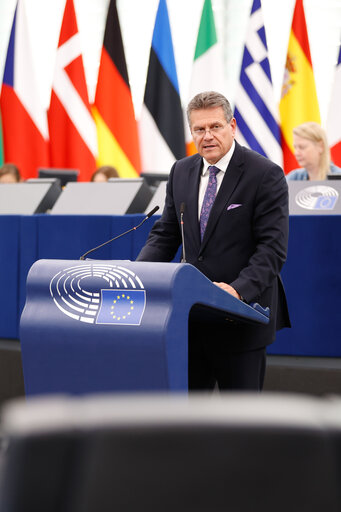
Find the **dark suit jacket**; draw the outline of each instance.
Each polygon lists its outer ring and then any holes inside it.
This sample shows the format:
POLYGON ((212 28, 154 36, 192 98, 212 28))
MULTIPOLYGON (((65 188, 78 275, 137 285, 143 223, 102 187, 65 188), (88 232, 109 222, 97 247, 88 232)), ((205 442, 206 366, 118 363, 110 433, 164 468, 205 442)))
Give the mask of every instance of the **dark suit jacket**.
POLYGON ((257 301, 264 307, 269 305, 271 313, 269 326, 230 325, 225 328, 218 326, 213 336, 229 336, 228 350, 243 351, 265 346, 274 340, 276 329, 290 325, 284 290, 279 274, 282 266, 286 259, 288 236, 288 189, 283 170, 277 165, 253 151, 241 146, 236 141, 236 147, 212 208, 203 240, 201 243, 198 216, 198 193, 203 159, 197 154, 178 161, 172 167, 168 182, 165 206, 161 219, 155 223, 144 247, 138 256, 138 260, 157 261, 171 261, 181 243, 180 220, 180 205, 185 202, 184 225, 184 232, 187 263, 191 263, 211 280, 226 282, 236 289, 246 302, 257 301))

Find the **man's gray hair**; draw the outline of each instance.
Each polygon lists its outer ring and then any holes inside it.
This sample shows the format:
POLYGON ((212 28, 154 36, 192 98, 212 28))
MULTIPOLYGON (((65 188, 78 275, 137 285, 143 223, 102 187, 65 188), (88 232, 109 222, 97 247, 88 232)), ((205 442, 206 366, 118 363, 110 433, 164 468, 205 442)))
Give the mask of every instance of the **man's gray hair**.
POLYGON ((226 97, 219 93, 214 91, 207 91, 197 94, 189 103, 187 109, 187 118, 190 127, 191 125, 190 120, 190 116, 193 111, 197 110, 214 108, 222 106, 226 120, 229 124, 233 117, 233 113, 229 102, 226 97))

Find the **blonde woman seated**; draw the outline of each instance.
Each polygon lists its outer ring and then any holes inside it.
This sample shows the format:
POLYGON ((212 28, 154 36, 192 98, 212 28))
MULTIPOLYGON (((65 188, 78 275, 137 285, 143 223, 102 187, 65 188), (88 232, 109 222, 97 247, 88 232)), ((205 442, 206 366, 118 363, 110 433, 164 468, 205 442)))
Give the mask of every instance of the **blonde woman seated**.
POLYGON ((341 169, 333 164, 330 159, 330 153, 326 133, 318 123, 312 122, 307 122, 294 128, 293 133, 293 141, 296 159, 301 167, 288 173, 286 177, 287 180, 323 180, 327 179, 327 174, 341 174, 341 169))

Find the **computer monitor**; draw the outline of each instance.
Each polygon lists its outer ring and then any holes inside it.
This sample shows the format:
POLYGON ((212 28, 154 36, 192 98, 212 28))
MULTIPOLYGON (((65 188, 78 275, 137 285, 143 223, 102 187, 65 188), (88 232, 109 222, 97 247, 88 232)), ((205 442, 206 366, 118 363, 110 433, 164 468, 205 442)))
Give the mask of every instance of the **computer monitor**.
POLYGON ((60 181, 62 188, 69 182, 75 182, 78 180, 78 176, 80 171, 76 169, 48 168, 40 168, 38 171, 38 178, 58 178, 60 181))
POLYGON ((169 173, 154 173, 142 172, 140 176, 140 177, 144 179, 147 184, 153 191, 154 192, 157 188, 161 182, 168 181, 169 175, 169 173))

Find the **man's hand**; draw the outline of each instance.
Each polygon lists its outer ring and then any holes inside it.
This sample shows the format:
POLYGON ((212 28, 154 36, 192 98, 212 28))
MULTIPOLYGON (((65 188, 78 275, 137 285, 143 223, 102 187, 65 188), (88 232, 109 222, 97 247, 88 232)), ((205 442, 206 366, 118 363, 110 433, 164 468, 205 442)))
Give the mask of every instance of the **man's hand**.
POLYGON ((240 300, 241 298, 240 294, 231 286, 229 284, 222 282, 213 282, 213 283, 236 298, 240 300))

